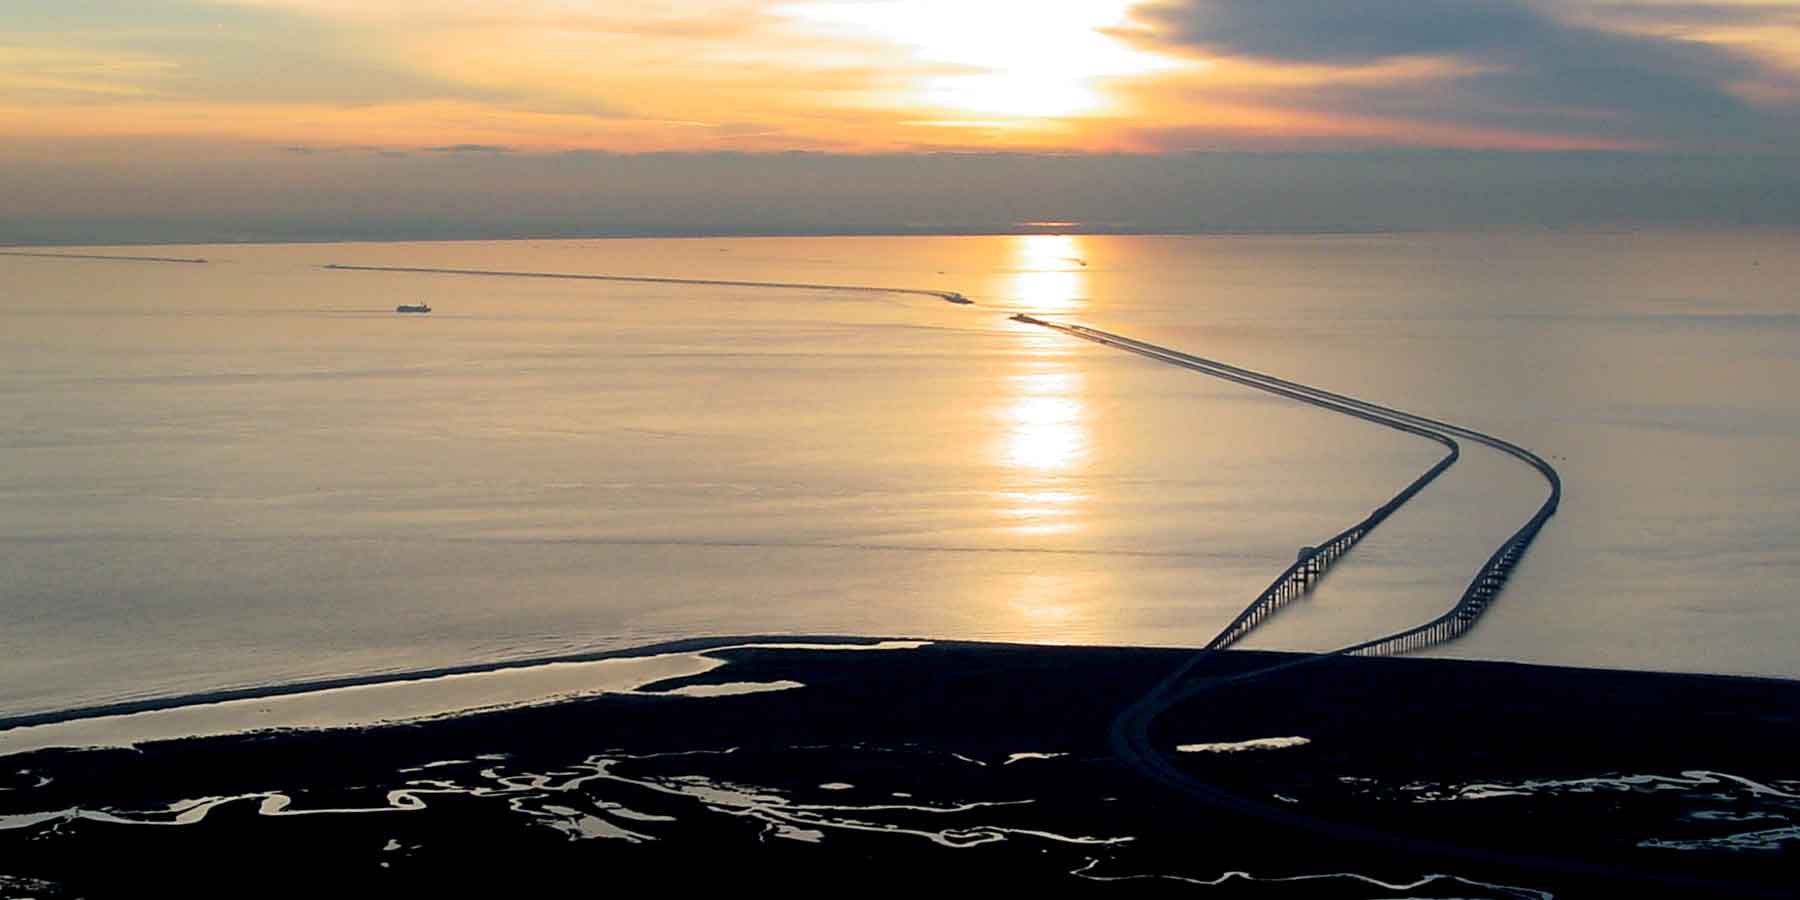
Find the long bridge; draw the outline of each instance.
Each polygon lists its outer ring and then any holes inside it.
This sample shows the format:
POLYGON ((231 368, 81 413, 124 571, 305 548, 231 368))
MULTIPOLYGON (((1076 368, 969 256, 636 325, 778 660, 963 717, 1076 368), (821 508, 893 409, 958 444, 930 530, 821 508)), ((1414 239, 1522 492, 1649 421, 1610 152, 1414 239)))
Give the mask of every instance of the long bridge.
MULTIPOLYGON (((1549 486, 1548 494, 1533 516, 1501 544, 1480 568, 1455 605, 1443 615, 1424 624, 1336 651, 1354 655, 1382 655, 1407 652, 1456 639, 1468 631, 1500 592, 1517 563, 1549 518, 1558 510, 1562 492, 1561 477, 1547 461, 1524 447, 1485 433, 1234 366, 1168 350, 1081 326, 1071 326, 1078 334, 1099 336, 1209 365, 1244 378, 1260 381, 1373 414, 1389 416, 1443 437, 1455 436, 1479 443, 1518 459, 1538 472, 1549 486)), ((1418 490, 1411 487, 1396 499, 1402 502, 1418 490)))
MULTIPOLYGON (((1109 744, 1122 761, 1172 790, 1209 805, 1325 837, 1375 843, 1427 857, 1516 864, 1520 860, 1503 851, 1440 844, 1428 839, 1403 837, 1320 819, 1259 800, 1238 796, 1193 777, 1150 742, 1150 727, 1164 711, 1201 693, 1350 655, 1365 656, 1404 653, 1457 639, 1470 630, 1503 589, 1512 571, 1561 502, 1561 479, 1551 464, 1527 449, 1486 433, 1093 328, 1016 314, 1015 320, 1077 337, 1430 440, 1445 448, 1445 455, 1368 516, 1321 543, 1301 549, 1294 562, 1209 643, 1118 715, 1109 731, 1109 744), (1323 654, 1299 655, 1274 665, 1226 676, 1191 677, 1201 661, 1237 643, 1288 605, 1308 594, 1330 568, 1384 521, 1460 459, 1460 438, 1506 453, 1537 471, 1547 482, 1550 492, 1534 515, 1488 557, 1455 604, 1443 615, 1417 626, 1323 654)), ((330 266, 351 270, 430 272, 437 274, 690 284, 914 294, 966 305, 971 301, 956 292, 849 286, 388 267, 330 266)), ((1563 862, 1552 867, 1578 874, 1613 874, 1597 865, 1563 862)), ((1541 868, 1547 860, 1527 860, 1541 868)))
MULTIPOLYGON (((1061 332, 1431 440, 1447 448, 1444 457, 1365 518, 1316 545, 1301 548, 1295 561, 1203 648, 1203 652, 1226 649, 1240 641, 1289 604, 1308 595, 1328 571, 1360 541, 1461 458, 1457 437, 1477 442, 1517 458, 1537 470, 1550 484, 1550 494, 1536 514, 1492 554, 1449 612, 1421 625, 1338 650, 1333 654, 1378 655, 1408 652, 1455 639, 1469 630, 1504 587, 1514 567, 1558 505, 1561 493, 1560 477, 1546 461, 1522 447, 1490 435, 1393 408, 1082 325, 1053 322, 1022 314, 1012 319, 1061 332)), ((713 286, 924 296, 964 306, 973 302, 956 291, 876 286, 529 271, 486 270, 442 267, 362 265, 331 263, 321 267, 337 271, 430 274, 451 276, 713 286)), ((1178 681, 1193 663, 1171 677, 1178 681)))
POLYGON ((1366 536, 1461 457, 1460 445, 1451 437, 1433 429, 1422 427, 1377 407, 1356 404, 1345 399, 1323 396, 1308 386, 1276 380, 1260 374, 1089 327, 1052 322, 1027 315, 1015 315, 1013 320, 1059 331, 1074 336, 1350 416, 1439 443, 1448 450, 1440 460, 1367 517, 1317 545, 1301 548, 1295 561, 1203 648, 1208 651, 1225 649, 1241 640, 1287 605, 1308 595, 1328 570, 1366 536))
POLYGON ((1214 639, 1121 712, 1110 728, 1108 742, 1119 760, 1174 791, 1208 805, 1323 836, 1375 842, 1438 855, 1491 859, 1502 855, 1409 840, 1323 820, 1230 793, 1192 776, 1156 747, 1150 736, 1151 725, 1167 710, 1204 692, 1349 655, 1377 655, 1407 652, 1456 639, 1469 630, 1503 588, 1510 573, 1560 502, 1561 478, 1546 461, 1522 447, 1481 432, 1093 328, 1018 315, 1014 320, 1050 329, 1433 440, 1449 448, 1447 455, 1363 520, 1316 547, 1303 548, 1296 560, 1214 639), (1528 464, 1545 478, 1551 490, 1536 514, 1498 548, 1480 568, 1456 604, 1447 613, 1421 625, 1324 654, 1307 655, 1237 675, 1191 678, 1197 667, 1215 651, 1234 644, 1294 599, 1303 596, 1335 561, 1460 458, 1459 437, 1502 451, 1528 464))
MULTIPOLYGON (((1332 654, 1377 655, 1408 652, 1460 637, 1472 627, 1504 587, 1515 565, 1560 503, 1561 480, 1552 466, 1528 450, 1490 435, 1393 408, 1082 325, 1053 322, 1026 315, 1014 315, 1013 320, 1050 329, 1394 429, 1438 443, 1447 449, 1444 457, 1365 518, 1316 545, 1301 548, 1295 560, 1201 651, 1224 650, 1240 641, 1289 604, 1308 595, 1328 571, 1360 541, 1461 458, 1457 437, 1477 442, 1517 458, 1537 470, 1550 484, 1550 493, 1536 514, 1491 555, 1449 612, 1421 625, 1338 650, 1332 654)), ((450 276, 712 286, 924 296, 963 306, 973 302, 957 291, 876 286, 529 271, 486 270, 442 267, 362 265, 333 263, 321 267, 337 271, 430 274, 450 276)), ((1170 678, 1179 682, 1192 663, 1170 678)))
MULTIPOLYGON (((1407 433, 1443 445, 1446 455, 1368 516, 1318 544, 1301 548, 1294 562, 1204 647, 1201 653, 1225 649, 1242 640, 1286 606, 1308 595, 1337 561, 1460 458, 1459 438, 1477 442, 1515 457, 1538 471, 1550 486, 1549 494, 1535 515, 1501 545, 1480 568, 1455 605, 1442 615, 1418 626, 1333 651, 1330 655, 1381 655, 1410 652, 1458 638, 1470 630, 1503 589, 1518 561, 1560 503, 1561 479, 1550 464, 1527 449, 1482 432, 1083 325, 1054 322, 1022 314, 1011 317, 1017 321, 1054 330, 1407 433)), ((924 296, 956 304, 973 305, 967 297, 956 291, 915 288, 551 272, 486 270, 439 267, 333 264, 322 268, 341 271, 431 274, 451 276, 717 286, 924 296)), ((1171 676, 1170 685, 1182 680, 1198 659, 1171 676)))
MULTIPOLYGON (((1408 652, 1458 638, 1472 628, 1504 586, 1516 564, 1560 503, 1562 481, 1553 467, 1531 451, 1497 437, 1408 412, 1086 326, 1053 322, 1027 315, 1015 315, 1013 320, 1043 327, 1405 432, 1443 444, 1449 453, 1367 517, 1319 545, 1302 548, 1295 561, 1204 647, 1202 652, 1225 649, 1242 639, 1288 604, 1306 595, 1328 569, 1367 535, 1460 458, 1459 437, 1485 445, 1523 461, 1544 476, 1551 490, 1537 512, 1499 547, 1480 568, 1459 599, 1445 614, 1418 626, 1333 651, 1333 654, 1380 655, 1408 652)), ((1191 666, 1176 674, 1178 680, 1191 666)))
MULTIPOLYGON (((1208 644, 1121 712, 1110 728, 1108 742, 1119 760, 1169 789, 1210 806, 1323 837, 1376 844, 1426 857, 1516 863, 1511 854, 1397 836, 1356 826, 1331 822, 1255 799, 1239 796, 1193 777, 1153 744, 1149 730, 1163 712, 1200 694, 1344 656, 1404 653, 1458 638, 1472 628, 1504 586, 1512 570, 1561 501, 1561 481, 1553 466, 1528 450, 1485 433, 1081 325, 1057 323, 1019 314, 1014 320, 1054 330, 1436 441, 1449 449, 1447 455, 1367 517, 1319 546, 1303 548, 1292 565, 1208 644), (1515 457, 1539 472, 1549 484, 1549 494, 1535 514, 1485 561, 1454 606, 1444 614, 1421 625, 1324 654, 1300 656, 1274 665, 1228 676, 1192 677, 1196 668, 1215 651, 1231 646, 1311 587, 1335 561, 1460 458, 1459 438, 1471 440, 1515 457)), ((1593 874, 1599 867, 1565 863, 1557 867, 1577 874, 1593 874)))
POLYGON ((836 292, 896 294, 933 297, 954 304, 971 305, 972 301, 955 291, 914 288, 892 288, 876 286, 681 278, 671 277, 464 269, 456 268, 360 265, 331 263, 320 267, 328 270, 422 274, 504 278, 542 279, 699 286, 716 286, 836 292))
MULTIPOLYGON (((1360 825, 1317 818, 1301 810, 1235 794, 1195 778, 1152 745, 1148 730, 1161 712, 1196 695, 1350 655, 1364 656, 1403 653, 1454 640, 1467 632, 1501 592, 1515 566, 1561 503, 1561 477, 1547 461, 1521 446, 1481 432, 1080 325, 1056 323, 1021 315, 1015 320, 1047 328, 1426 437, 1450 447, 1452 452, 1376 512, 1319 547, 1304 548, 1296 561, 1213 641, 1126 709, 1114 720, 1108 740, 1119 759, 1168 788, 1217 809, 1237 813, 1325 839, 1381 847, 1418 859, 1504 865, 1616 883, 1622 873, 1603 863, 1524 855, 1501 848, 1469 847, 1430 838, 1394 834, 1360 825), (1196 666, 1216 650, 1230 645, 1306 589, 1335 560, 1457 459, 1457 437, 1482 444, 1521 461, 1544 478, 1550 490, 1536 512, 1486 559, 1451 610, 1427 623, 1327 653, 1298 656, 1281 663, 1231 675, 1189 678, 1196 666)), ((1662 889, 1679 883, 1692 894, 1717 893, 1717 884, 1659 876, 1662 889)))

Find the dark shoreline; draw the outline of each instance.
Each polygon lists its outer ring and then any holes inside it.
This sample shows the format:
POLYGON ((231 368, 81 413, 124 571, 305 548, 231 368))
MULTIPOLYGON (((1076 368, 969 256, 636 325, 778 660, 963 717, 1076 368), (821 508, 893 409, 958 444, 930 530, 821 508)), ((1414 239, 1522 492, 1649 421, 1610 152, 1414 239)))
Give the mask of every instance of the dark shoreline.
MULTIPOLYGON (((1054 645, 1018 644, 998 642, 936 640, 912 637, 874 637, 851 635, 767 634, 685 638, 629 647, 403 671, 320 678, 291 682, 219 689, 134 700, 119 701, 0 716, 0 732, 18 728, 243 700, 273 698, 341 688, 420 681, 450 676, 524 669, 545 665, 643 657, 674 653, 700 653, 740 644, 781 643, 841 644, 848 646, 871 646, 884 641, 927 641, 935 645, 1024 650, 1039 649, 1050 651, 1064 648, 1054 645)), ((1417 659, 1418 662, 1525 668, 1548 672, 1563 672, 1575 677, 1590 673, 1612 673, 1699 680, 1763 682, 1800 688, 1800 680, 1748 674, 1660 672, 1619 668, 1577 667, 1493 660, 1417 659)), ((1182 648, 1102 646, 1089 649, 1183 656, 1200 651, 1182 648)), ((1314 655, 1275 651, 1231 651, 1271 661, 1269 665, 1314 655)))
MULTIPOLYGON (((805 688, 716 698, 615 695, 357 730, 270 732, 149 744, 133 750, 47 750, 7 757, 1 787, 0 875, 49 882, 29 890, 0 883, 0 896, 128 896, 158 884, 209 896, 246 888, 216 867, 284 871, 273 892, 430 890, 450 896, 549 890, 571 877, 654 878, 671 886, 774 884, 799 891, 879 882, 918 887, 989 884, 1157 893, 1180 891, 1227 897, 1374 897, 1438 874, 1404 896, 1792 896, 1800 883, 1800 683, 1773 679, 1592 670, 1453 660, 1329 658, 1195 696, 1158 719, 1152 738, 1182 769, 1250 805, 1237 811, 1180 797, 1118 763, 1105 744, 1111 718, 1192 652, 1183 650, 936 643, 914 650, 843 652, 753 648, 716 651, 729 665, 645 688, 793 680, 805 688), (1240 752, 1172 753, 1177 745, 1293 736, 1308 744, 1240 752), (1290 828, 1282 818, 1300 816, 1322 828, 1290 828), (499 870, 470 865, 477 858, 507 861, 499 870), (1432 845, 1476 851, 1435 854, 1432 845)), ((1200 677, 1231 677, 1298 657, 1235 650, 1203 659, 1200 677)), ((660 653, 744 643, 722 638, 657 645, 660 653)))
POLYGON ((530 668, 545 665, 653 656, 667 653, 700 652, 741 643, 796 642, 854 645, 872 645, 884 639, 847 636, 765 636, 688 638, 639 646, 482 663, 474 663, 407 671, 333 677, 275 684, 222 689, 135 700, 95 704, 0 717, 0 732, 17 728, 228 702, 288 696, 342 688, 429 680, 442 677, 530 668))

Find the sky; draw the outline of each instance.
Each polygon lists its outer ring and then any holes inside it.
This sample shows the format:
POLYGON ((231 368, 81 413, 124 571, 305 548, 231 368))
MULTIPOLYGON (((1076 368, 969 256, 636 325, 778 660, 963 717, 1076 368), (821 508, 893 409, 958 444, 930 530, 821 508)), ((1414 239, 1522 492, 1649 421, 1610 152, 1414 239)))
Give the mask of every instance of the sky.
POLYGON ((0 241, 718 231, 1003 230, 1023 221, 1073 221, 1094 229, 1321 228, 1702 221, 1795 223, 1800 211, 1800 0, 946 0, 383 0, 6 0, 0 21, 0 241))

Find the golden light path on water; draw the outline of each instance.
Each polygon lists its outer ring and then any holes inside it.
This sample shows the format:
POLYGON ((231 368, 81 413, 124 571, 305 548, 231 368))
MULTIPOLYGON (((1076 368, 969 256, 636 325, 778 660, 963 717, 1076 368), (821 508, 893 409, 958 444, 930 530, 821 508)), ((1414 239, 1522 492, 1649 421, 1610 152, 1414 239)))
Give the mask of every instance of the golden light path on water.
MULTIPOLYGON (((1020 351, 1015 369, 1001 379, 1005 390, 996 410, 1001 436, 994 457, 1004 475, 1004 486, 997 494, 1006 532, 1026 540, 1064 538, 1078 535, 1089 526, 1084 517, 1091 498, 1083 484, 1082 472, 1092 453, 1092 411, 1087 400, 1088 375, 1079 368, 1078 349, 1055 333, 1040 329, 1019 329, 1012 335, 1020 351)), ((1001 287, 1010 304, 1046 312, 1071 312, 1083 306, 1086 284, 1079 237, 1031 234, 1013 239, 1011 273, 1001 287)), ((1042 637, 1050 637, 1080 627, 1084 588, 1056 575, 1027 574, 1015 582, 1009 611, 1042 637)))
POLYGON ((1007 444, 1007 460, 1013 467, 1044 472, 1063 470, 1077 463, 1086 451, 1087 435, 1082 423, 1084 408, 1078 396, 1084 376, 1073 372, 1035 372, 1007 377, 1014 394, 1006 413, 1010 425, 1007 444))

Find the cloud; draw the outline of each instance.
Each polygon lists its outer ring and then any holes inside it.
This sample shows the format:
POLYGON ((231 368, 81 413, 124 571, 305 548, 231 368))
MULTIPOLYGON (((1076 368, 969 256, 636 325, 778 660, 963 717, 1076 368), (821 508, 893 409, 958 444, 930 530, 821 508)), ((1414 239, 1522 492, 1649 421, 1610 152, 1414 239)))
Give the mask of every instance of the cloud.
POLYGON ((1397 56, 1463 53, 1519 43, 1544 26, 1544 19, 1514 0, 1362 0, 1352 3, 1320 2, 1316 0, 1176 0, 1153 3, 1136 11, 1139 18, 1155 26, 1158 37, 1172 43, 1196 46, 1218 53, 1305 62, 1366 63, 1397 56))
MULTIPOLYGON (((1800 137, 1800 71, 1782 51, 1800 37, 1775 12, 1714 3, 1499 0, 1144 0, 1131 13, 1138 48, 1119 48, 1118 29, 1059 13, 1041 41, 1006 14, 963 15, 952 1, 793 4, 782 0, 681 0, 654 6, 525 0, 505 5, 460 0, 61 0, 0 7, 0 113, 10 114, 9 143, 87 136, 201 138, 304 148, 320 156, 339 143, 403 148, 421 158, 604 147, 615 151, 816 149, 867 152, 997 149, 1062 151, 1460 147, 1523 149, 1639 148, 1703 152, 1758 150, 1800 137), (1061 66, 1100 34, 1130 65, 1061 66), (914 5, 963 28, 926 28, 906 17, 914 5), (797 15, 816 6, 837 18, 797 15)), ((1132 0, 1096 1, 1082 6, 1126 11, 1132 0)))
POLYGON ((279 151, 290 154, 305 156, 328 154, 387 155, 395 152, 376 145, 349 145, 329 146, 285 145, 275 148, 279 151))
POLYGON ((1659 3, 1606 4, 1591 11, 1596 18, 1609 23, 1629 23, 1658 26, 1696 26, 1709 27, 1755 25, 1800 24, 1800 9, 1789 5, 1729 3, 1659 3))
POLYGON ((479 97, 483 91, 423 72, 390 57, 375 34, 301 14, 277 9, 237 7, 198 0, 59 0, 0 11, 0 26, 39 50, 56 49, 67 54, 138 61, 132 80, 146 100, 361 105, 408 100, 479 97))
POLYGON ((506 154, 516 152, 516 148, 502 145, 471 143, 454 144, 424 147, 420 148, 424 152, 447 154, 472 154, 493 155, 506 154))
MULTIPOLYGON (((1735 90, 1739 84, 1781 78, 1750 57, 1714 44, 1562 21, 1528 0, 1365 0, 1355 3, 1327 3, 1314 0, 1159 0, 1137 10, 1151 40, 1216 57, 1240 58, 1276 65, 1323 65, 1353 70, 1410 58, 1441 59, 1460 64, 1456 73, 1428 79, 1326 86, 1272 102, 1346 114, 1564 135, 1642 145, 1697 146, 1753 145, 1793 136, 1793 122, 1780 113, 1749 105, 1735 90)), ((1695 6, 1685 9, 1689 16, 1728 15, 1727 11, 1695 6)))

